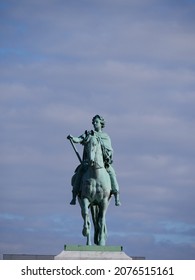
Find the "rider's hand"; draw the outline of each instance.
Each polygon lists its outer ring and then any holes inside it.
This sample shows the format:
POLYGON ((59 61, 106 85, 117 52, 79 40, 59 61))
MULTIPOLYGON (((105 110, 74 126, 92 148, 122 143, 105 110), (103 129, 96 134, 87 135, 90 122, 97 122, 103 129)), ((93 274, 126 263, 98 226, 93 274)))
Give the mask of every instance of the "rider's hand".
POLYGON ((73 138, 73 136, 72 135, 68 135, 67 138, 68 140, 72 140, 73 138))

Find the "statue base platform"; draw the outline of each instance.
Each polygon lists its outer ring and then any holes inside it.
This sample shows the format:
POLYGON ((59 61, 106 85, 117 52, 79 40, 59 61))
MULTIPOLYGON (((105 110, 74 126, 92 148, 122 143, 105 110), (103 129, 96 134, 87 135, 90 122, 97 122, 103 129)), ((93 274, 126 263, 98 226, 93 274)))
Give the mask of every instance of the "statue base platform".
POLYGON ((63 251, 59 254, 54 257, 55 260, 132 260, 132 258, 125 254, 122 246, 97 246, 93 245, 89 246, 77 245, 65 245, 63 251))

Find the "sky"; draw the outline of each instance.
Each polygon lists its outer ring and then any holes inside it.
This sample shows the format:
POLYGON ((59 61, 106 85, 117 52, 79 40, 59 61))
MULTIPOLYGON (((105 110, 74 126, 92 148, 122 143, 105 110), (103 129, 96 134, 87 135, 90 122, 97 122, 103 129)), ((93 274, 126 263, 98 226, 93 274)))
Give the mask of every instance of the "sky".
MULTIPOLYGON (((0 258, 4 254, 58 254, 63 250, 64 244, 84 245, 86 240, 82 235, 82 221, 79 205, 71 206, 71 178, 79 162, 69 142, 66 138, 69 133, 77 137, 87 129, 92 129, 92 117, 97 114, 105 117, 106 125, 104 129, 111 138, 114 151, 114 167, 120 187, 121 207, 116 207, 112 198, 106 215, 108 231, 107 245, 120 245, 129 256, 143 256, 147 259, 195 259, 195 82, 195 1, 188 0, 15 0, 0 0, 0 121, 0 258)), ((82 155, 82 145, 77 145, 78 152, 82 155)))

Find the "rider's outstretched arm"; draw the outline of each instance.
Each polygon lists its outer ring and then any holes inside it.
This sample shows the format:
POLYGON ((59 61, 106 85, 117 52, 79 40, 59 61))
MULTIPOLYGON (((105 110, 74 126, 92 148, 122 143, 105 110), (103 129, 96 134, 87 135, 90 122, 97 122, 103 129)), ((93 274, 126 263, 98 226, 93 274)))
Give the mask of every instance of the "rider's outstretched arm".
POLYGON ((72 135, 68 135, 67 139, 71 139, 74 143, 80 143, 84 140, 83 139, 82 137, 73 137, 72 135))

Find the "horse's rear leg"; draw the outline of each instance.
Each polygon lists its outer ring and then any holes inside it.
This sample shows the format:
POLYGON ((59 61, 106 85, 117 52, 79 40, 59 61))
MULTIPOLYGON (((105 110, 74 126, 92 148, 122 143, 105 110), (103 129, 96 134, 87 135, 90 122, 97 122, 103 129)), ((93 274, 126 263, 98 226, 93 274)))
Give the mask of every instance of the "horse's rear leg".
POLYGON ((86 245, 91 245, 91 238, 90 233, 91 225, 89 215, 89 204, 90 204, 88 199, 86 198, 83 199, 82 208, 82 216, 84 220, 84 223, 82 232, 83 236, 87 237, 87 240, 86 245))
POLYGON ((106 213, 108 204, 104 201, 101 206, 100 208, 99 217, 99 245, 101 246, 105 246, 106 244, 107 235, 106 218, 106 213))
POLYGON ((101 217, 103 218, 100 218, 99 225, 100 229, 99 230, 99 244, 97 245, 104 246, 106 245, 106 238, 107 238, 105 230, 106 231, 105 217, 101 217))
POLYGON ((99 245, 99 231, 98 220, 98 216, 99 210, 98 206, 91 206, 91 211, 92 217, 94 228, 94 244, 99 245))

